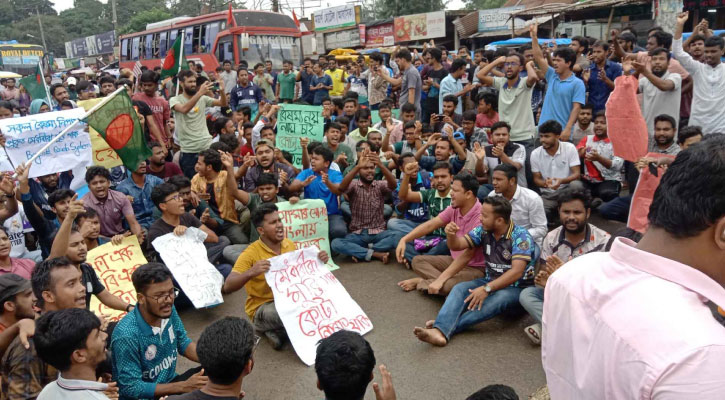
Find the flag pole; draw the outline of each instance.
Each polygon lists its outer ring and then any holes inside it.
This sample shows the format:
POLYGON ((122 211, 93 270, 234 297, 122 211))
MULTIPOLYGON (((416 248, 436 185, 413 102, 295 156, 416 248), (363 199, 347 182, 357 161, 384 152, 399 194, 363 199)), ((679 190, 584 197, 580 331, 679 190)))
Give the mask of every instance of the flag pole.
POLYGON ((177 73, 176 96, 180 95, 179 94, 179 88, 181 83, 179 82, 178 75, 180 72, 182 68, 182 63, 184 59, 184 49, 185 31, 183 31, 182 34, 181 38, 180 51, 178 68, 177 73))
MULTIPOLYGON (((86 119, 92 114, 116 96, 122 91, 127 90, 125 86, 121 86, 101 101, 80 117, 73 123, 64 129, 49 142, 45 145, 28 160, 22 165, 31 166, 34 161, 39 155, 43 153, 52 145, 62 138, 65 134, 69 132, 80 122, 86 119)), ((17 178, 17 173, 14 173, 13 178, 17 178)))
POLYGON ((38 63, 38 68, 40 71, 42 83, 46 92, 46 96, 48 101, 48 106, 52 111, 53 107, 50 94, 50 93, 46 84, 42 65, 42 60, 38 63))

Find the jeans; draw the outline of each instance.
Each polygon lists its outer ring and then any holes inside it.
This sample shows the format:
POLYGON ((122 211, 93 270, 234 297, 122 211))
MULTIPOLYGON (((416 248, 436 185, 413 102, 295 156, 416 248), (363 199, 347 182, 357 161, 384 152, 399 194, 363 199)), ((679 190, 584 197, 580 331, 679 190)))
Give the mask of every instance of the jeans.
POLYGON ((223 254, 224 260, 232 264, 235 264, 238 258, 249 245, 250 244, 238 244, 234 245, 230 245, 223 249, 223 254))
POLYGON ((544 289, 536 286, 532 286, 524 289, 519 296, 519 301, 521 305, 530 315, 536 319, 538 323, 542 322, 544 295, 544 289))
POLYGON ((492 184, 481 184, 479 187, 477 194, 477 198, 482 202, 490 193, 490 192, 494 190, 492 184))
POLYGON ((401 234, 401 237, 409 233, 418 226, 424 222, 420 222, 406 219, 398 218, 392 218, 388 220, 387 227, 388 230, 401 234))
POLYGON ((182 152, 180 156, 179 163, 183 173, 187 178, 192 179, 196 173, 195 169, 195 165, 198 159, 198 153, 184 153, 182 152))
POLYGON ((582 181, 587 189, 589 189, 593 198, 600 198, 602 201, 607 202, 612 200, 618 197, 621 189, 621 182, 613 180, 608 180, 610 181, 596 182, 582 181))
MULTIPOLYGON (((429 285, 439 278, 444 271, 450 267, 454 260, 452 256, 448 255, 422 255, 414 257, 411 263, 412 270, 423 279, 417 285, 416 289, 422 291, 427 291, 429 285)), ((438 294, 444 296, 449 294, 454 287, 459 283, 472 281, 486 276, 482 270, 483 269, 465 266, 453 276, 444 282, 438 294)), ((444 240, 443 245, 447 248, 444 240)), ((434 249, 440 249, 438 246, 434 249)))
POLYGON ((627 195, 629 196, 618 197, 600 206, 599 211, 602 217, 606 219, 620 221, 626 223, 628 219, 629 210, 631 205, 632 195, 627 195))
POLYGON ((227 237, 231 244, 245 244, 249 243, 249 239, 247 234, 245 233, 242 225, 238 223, 235 223, 225 220, 221 226, 221 231, 223 235, 227 237))
POLYGON ((207 251, 207 256, 211 264, 216 264, 222 256, 223 251, 226 247, 230 245, 230 241, 227 237, 223 236, 219 236, 219 241, 216 243, 204 243, 207 251))
POLYGON ((449 294, 434 323, 434 327, 441 331, 448 341, 456 334, 474 325, 492 318, 500 314, 509 312, 521 308, 519 298, 522 288, 510 286, 491 293, 484 301, 480 310, 468 310, 468 304, 463 301, 470 295, 469 291, 486 285, 489 281, 483 277, 472 281, 457 284, 449 294))
POLYGON ((330 241, 337 238, 344 238, 347 234, 347 225, 342 215, 340 214, 335 214, 331 215, 328 215, 328 236, 330 241))
POLYGON ((331 250, 336 253, 344 255, 348 255, 356 258, 360 260, 364 259, 370 261, 374 252, 387 252, 396 248, 398 241, 398 235, 394 232, 387 230, 381 232, 377 234, 369 234, 365 228, 360 234, 351 233, 342 238, 334 239, 331 243, 331 250))

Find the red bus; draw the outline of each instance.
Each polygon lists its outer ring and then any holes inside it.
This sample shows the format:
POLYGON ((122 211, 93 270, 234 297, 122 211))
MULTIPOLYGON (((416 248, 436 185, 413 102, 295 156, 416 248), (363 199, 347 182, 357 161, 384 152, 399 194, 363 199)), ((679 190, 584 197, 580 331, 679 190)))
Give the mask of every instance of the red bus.
POLYGON ((249 10, 234 10, 233 14, 238 27, 227 26, 228 10, 181 20, 176 19, 150 25, 159 27, 120 36, 120 67, 132 69, 137 60, 150 69, 160 65, 168 50, 179 35, 184 35, 184 55, 187 60, 202 64, 205 71, 212 71, 225 60, 231 60, 235 66, 244 59, 251 68, 257 63, 272 60, 275 68, 280 68, 284 59, 300 62, 301 56, 301 34, 291 17, 273 12, 249 10))

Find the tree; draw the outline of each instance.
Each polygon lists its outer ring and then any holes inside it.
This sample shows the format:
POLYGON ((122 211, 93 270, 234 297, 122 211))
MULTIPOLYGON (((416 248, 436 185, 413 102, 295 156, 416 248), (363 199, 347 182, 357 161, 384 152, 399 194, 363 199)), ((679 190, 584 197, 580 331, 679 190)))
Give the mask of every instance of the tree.
POLYGON ((469 10, 490 9, 500 8, 507 0, 465 0, 465 8, 469 10))
POLYGON ((104 4, 97 0, 75 0, 73 8, 61 12, 60 17, 63 25, 66 31, 71 37, 76 38, 88 36, 109 31, 113 29, 110 13, 106 12, 104 4))
POLYGON ((448 1, 436 0, 421 0, 417 1, 399 0, 379 0, 374 3, 374 15, 379 19, 383 19, 400 16, 445 10, 445 5, 448 1))
POLYGON ((125 34, 145 30, 147 24, 156 22, 172 18, 172 14, 164 9, 155 8, 150 10, 145 10, 135 15, 127 24, 120 28, 119 34, 125 34))

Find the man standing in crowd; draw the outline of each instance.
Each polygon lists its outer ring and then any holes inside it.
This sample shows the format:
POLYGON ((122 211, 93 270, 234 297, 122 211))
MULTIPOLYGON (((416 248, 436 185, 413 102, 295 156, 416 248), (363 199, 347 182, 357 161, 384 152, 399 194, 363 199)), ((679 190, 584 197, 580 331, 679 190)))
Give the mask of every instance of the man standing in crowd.
MULTIPOLYGON (((663 114, 669 115, 679 122, 682 81, 681 75, 668 71, 671 60, 669 51, 663 48, 658 48, 651 51, 651 71, 643 64, 631 61, 631 65, 639 75, 639 90, 642 94, 642 102, 641 107, 643 116, 646 122, 649 135, 649 144, 652 144, 654 137, 654 120, 656 116, 663 114)), ((630 63, 625 62, 624 74, 631 75, 630 63)))
POLYGON ((332 82, 332 88, 329 93, 330 98, 341 98, 345 95, 347 91, 346 86, 347 88, 348 73, 343 69, 337 68, 337 61, 335 57, 336 56, 332 56, 328 61, 328 69, 324 73, 331 78, 332 82))
POLYGON ((440 113, 441 84, 442 80, 448 75, 448 70, 445 69, 441 63, 442 52, 437 48, 433 47, 428 49, 427 56, 429 60, 428 64, 429 68, 427 72, 426 78, 423 83, 427 88, 427 95, 423 105, 422 121, 426 121, 430 120, 430 114, 440 113))
POLYGON ((314 93, 310 89, 312 77, 314 76, 312 70, 312 60, 308 57, 306 57, 303 62, 302 66, 296 76, 296 81, 300 83, 301 94, 300 94, 299 98, 303 101, 308 104, 313 104, 314 98, 314 93))
POLYGON ((228 102, 222 81, 220 88, 220 99, 213 99, 211 91, 211 83, 207 80, 197 88, 197 76, 189 70, 181 70, 177 76, 184 92, 171 98, 169 104, 174 113, 176 128, 181 155, 179 161, 180 166, 186 177, 191 178, 196 174, 194 169, 199 153, 209 148, 212 138, 208 130, 206 122, 206 109, 210 107, 226 107, 228 102))
POLYGON ((378 75, 394 86, 400 86, 399 108, 406 104, 413 104, 416 108, 416 119, 419 119, 421 115, 421 101, 422 81, 419 73, 412 63, 412 56, 409 50, 405 49, 400 49, 395 54, 394 58, 401 71, 401 78, 393 78, 383 73, 381 68, 378 71, 378 75))
POLYGON ((237 72, 232 69, 232 62, 229 60, 224 60, 222 64, 223 71, 219 73, 219 77, 223 82, 226 94, 229 95, 232 89, 236 86, 238 77, 237 72))
POLYGON ((461 58, 457 58, 453 62, 450 69, 450 73, 441 80, 439 97, 440 101, 438 111, 439 115, 443 113, 443 100, 448 95, 454 95, 457 99, 457 104, 454 112, 460 116, 463 112, 463 101, 468 93, 477 87, 469 83, 463 86, 461 79, 466 72, 467 61, 461 58))
POLYGON ((237 83, 231 91, 229 105, 233 111, 238 111, 245 107, 250 107, 253 116, 255 116, 259 110, 259 105, 263 100, 263 96, 260 87, 249 81, 249 72, 244 68, 240 68, 237 72, 237 83))
POLYGON ((172 138, 165 135, 165 127, 170 117, 170 110, 168 101, 161 96, 157 96, 158 82, 158 76, 153 70, 146 70, 139 78, 140 86, 143 91, 133 94, 133 100, 145 102, 153 113, 153 122, 156 128, 153 132, 159 136, 152 138, 157 142, 164 145, 166 149, 171 149, 172 138))
POLYGON ((614 80, 622 74, 622 66, 618 63, 608 60, 609 44, 603 41, 596 41, 592 47, 592 58, 593 64, 582 72, 582 78, 588 89, 588 102, 593 105, 593 112, 596 113, 605 109, 606 103, 610 95, 614 88, 614 80))

